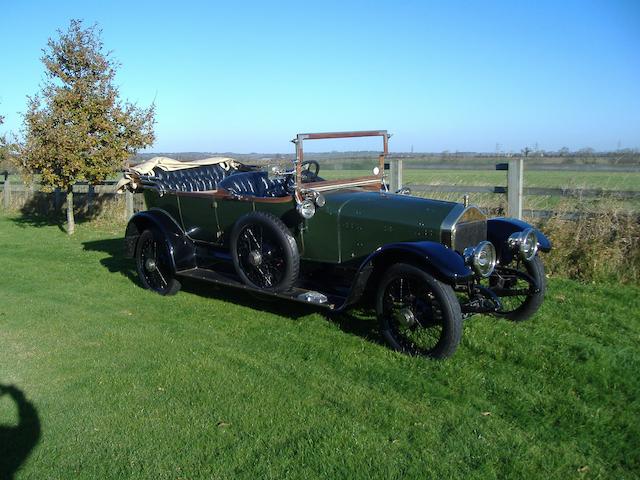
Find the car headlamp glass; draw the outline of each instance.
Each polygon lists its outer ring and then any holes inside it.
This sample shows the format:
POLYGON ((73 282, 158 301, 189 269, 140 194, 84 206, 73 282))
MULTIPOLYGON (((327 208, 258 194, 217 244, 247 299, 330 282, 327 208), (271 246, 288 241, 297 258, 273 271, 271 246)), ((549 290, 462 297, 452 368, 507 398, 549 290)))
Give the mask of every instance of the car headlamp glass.
POLYGON ((520 250, 521 254, 525 260, 529 261, 533 259, 537 252, 538 246, 536 233, 532 229, 528 229, 524 237, 520 250))
POLYGON ((513 233, 509 238, 508 243, 513 249, 517 249, 520 257, 526 261, 532 260, 535 256, 538 249, 538 244, 537 237, 533 229, 529 228, 519 232, 513 233))
POLYGON ((315 206, 313 200, 306 199, 297 205, 297 210, 300 215, 305 219, 309 219, 313 217, 315 213, 315 206))
POLYGON ((475 273, 482 277, 489 277, 496 267, 497 258, 495 248, 491 242, 484 241, 473 247, 468 247, 464 252, 465 263, 473 269, 475 273))
POLYGON ((315 196, 315 202, 318 207, 322 207, 326 204, 326 200, 323 194, 322 193, 317 192, 315 196))

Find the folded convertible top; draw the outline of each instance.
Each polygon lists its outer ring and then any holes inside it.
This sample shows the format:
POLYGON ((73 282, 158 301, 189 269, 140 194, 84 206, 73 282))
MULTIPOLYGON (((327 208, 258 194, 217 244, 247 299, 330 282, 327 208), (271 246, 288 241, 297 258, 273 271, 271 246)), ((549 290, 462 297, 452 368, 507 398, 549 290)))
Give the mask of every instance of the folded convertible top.
POLYGON ((122 179, 116 184, 116 193, 122 193, 128 188, 134 191, 140 183, 136 180, 141 176, 152 175, 155 167, 165 171, 173 171, 211 165, 218 165, 225 170, 234 169, 238 168, 241 164, 234 159, 229 157, 212 157, 200 160, 186 161, 181 161, 166 157, 153 157, 153 158, 126 170, 122 179))

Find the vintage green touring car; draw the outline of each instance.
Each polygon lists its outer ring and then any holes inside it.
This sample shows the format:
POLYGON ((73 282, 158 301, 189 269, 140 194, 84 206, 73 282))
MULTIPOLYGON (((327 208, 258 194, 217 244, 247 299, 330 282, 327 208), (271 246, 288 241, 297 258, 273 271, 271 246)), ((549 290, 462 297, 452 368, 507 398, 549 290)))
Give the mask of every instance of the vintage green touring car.
POLYGON ((180 288, 179 279, 187 277, 236 287, 297 302, 313 304, 331 311, 341 311, 359 304, 375 307, 382 335, 394 350, 440 358, 451 356, 461 340, 463 319, 478 312, 520 321, 533 315, 542 303, 545 291, 545 274, 539 251, 548 252, 552 246, 544 234, 523 221, 506 218, 488 218, 477 207, 410 196, 408 189, 389 191, 384 172, 389 136, 386 131, 299 134, 294 140, 297 155, 291 168, 269 168, 243 164, 231 158, 213 158, 191 163, 157 158, 128 170, 120 187, 143 191, 148 210, 135 214, 128 223, 125 238, 126 254, 134 259, 142 286, 163 295, 175 294, 180 288), (335 172, 349 174, 351 170, 324 170, 322 162, 306 157, 308 141, 324 139, 352 139, 360 137, 379 137, 382 147, 370 171, 347 178, 336 178, 335 172))

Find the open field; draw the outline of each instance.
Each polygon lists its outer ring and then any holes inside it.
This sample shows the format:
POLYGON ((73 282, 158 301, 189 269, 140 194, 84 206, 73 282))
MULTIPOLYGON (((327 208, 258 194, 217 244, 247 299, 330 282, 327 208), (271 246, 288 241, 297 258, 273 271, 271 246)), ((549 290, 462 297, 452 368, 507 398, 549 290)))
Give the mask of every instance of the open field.
MULTIPOLYGON (((533 187, 571 189, 592 189, 640 191, 640 173, 551 171, 524 170, 524 186, 529 188, 533 187)), ((507 186, 507 171, 422 170, 414 169, 405 169, 403 177, 405 185, 435 184, 469 186, 507 186)), ((555 196, 524 196, 524 209, 566 211, 580 210, 587 211, 619 210, 630 211, 640 211, 640 197, 631 199, 620 200, 594 197, 578 199, 555 196)), ((475 194, 471 195, 471 201, 485 208, 495 208, 499 205, 506 209, 506 195, 498 194, 475 194)), ((462 194, 455 194, 423 192, 419 195, 448 200, 460 201, 462 194)))
MULTIPOLYGON (((611 190, 640 190, 640 173, 628 172, 586 172, 564 171, 538 171, 525 169, 524 176, 524 186, 529 187, 568 188, 601 188, 611 190)), ((506 186, 507 171, 477 170, 459 170, 413 169, 405 167, 403 176, 405 184, 435 184, 458 185, 491 186, 506 186)), ((364 170, 322 170, 320 175, 328 179, 353 177, 360 175, 370 175, 370 171, 364 170)))
MULTIPOLYGON (((571 190, 580 189, 594 189, 640 191, 640 173, 628 172, 586 172, 564 171, 537 171, 524 169, 524 187, 558 188, 571 190)), ((403 174, 403 184, 407 186, 430 185, 485 186, 507 186, 507 171, 414 169, 405 167, 403 174)), ((594 197, 580 199, 555 196, 525 196, 524 209, 567 211, 581 210, 586 211, 605 211, 609 210, 640 211, 640 197, 622 200, 594 197)), ((506 195, 489 193, 471 193, 471 202, 485 208, 506 208, 506 195)), ((369 170, 328 170, 321 170, 320 175, 326 179, 347 178, 372 174, 369 170)), ((451 201, 461 201, 463 193, 416 192, 417 195, 451 201)))
MULTIPOLYGON (((120 230, 81 224, 73 238, 37 219, 0 217, 0 366, 0 385, 15 385, 35 407, 23 428, 0 429, 0 477, 33 446, 16 478, 500 478, 636 478, 640 473, 640 350, 640 288, 613 284, 587 285, 551 277, 547 302, 534 320, 520 325, 479 316, 466 322, 461 348, 450 361, 436 362, 395 354, 379 343, 375 324, 365 311, 329 319, 315 310, 287 304, 266 302, 225 289, 190 283, 176 297, 162 298, 136 286, 131 262, 121 259, 120 230)), ((18 412, 8 393, 0 397, 0 425, 16 425, 18 412)))

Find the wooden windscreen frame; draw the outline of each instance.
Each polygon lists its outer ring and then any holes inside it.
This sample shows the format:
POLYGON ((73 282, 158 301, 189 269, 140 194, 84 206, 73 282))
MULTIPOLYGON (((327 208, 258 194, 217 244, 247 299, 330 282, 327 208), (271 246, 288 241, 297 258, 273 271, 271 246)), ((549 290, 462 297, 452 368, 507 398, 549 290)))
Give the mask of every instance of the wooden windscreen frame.
MULTIPOLYGON (((345 138, 372 137, 382 137, 383 141, 383 150, 379 155, 379 172, 377 176, 382 181, 386 156, 388 155, 388 141, 390 136, 386 130, 370 130, 368 131, 328 132, 322 133, 302 133, 297 135, 292 141, 296 146, 295 170, 296 172, 296 198, 301 199, 300 191, 302 188, 302 164, 304 161, 304 151, 303 144, 304 140, 334 139, 345 138)), ((356 179, 344 180, 344 184, 352 184, 356 179)), ((340 187, 340 182, 337 182, 336 187, 340 187)))

